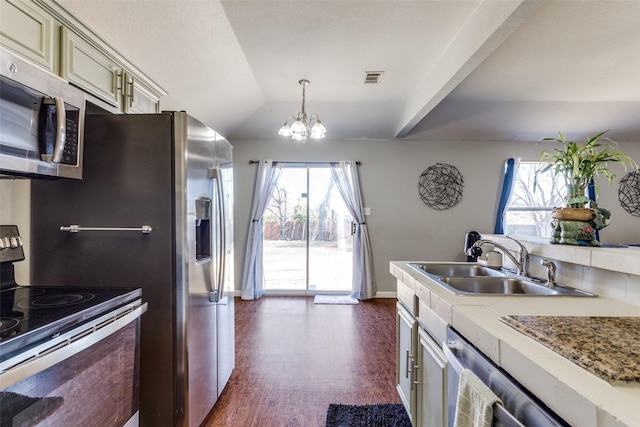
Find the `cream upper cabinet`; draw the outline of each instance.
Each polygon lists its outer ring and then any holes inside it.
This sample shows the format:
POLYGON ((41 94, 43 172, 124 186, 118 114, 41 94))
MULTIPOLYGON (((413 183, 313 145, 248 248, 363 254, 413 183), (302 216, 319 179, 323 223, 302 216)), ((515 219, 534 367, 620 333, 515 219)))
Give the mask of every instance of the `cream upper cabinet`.
POLYGON ((160 99, 166 92, 147 77, 131 63, 83 24, 54 2, 42 0, 0 0, 0 44, 17 54, 58 75, 89 94, 88 100, 105 109, 114 113, 155 113, 160 111, 160 99))
POLYGON ((95 97, 116 108, 115 112, 130 113, 154 113, 159 112, 160 94, 152 89, 145 81, 128 71, 111 57, 75 33, 66 28, 62 28, 61 71, 61 76, 73 84, 81 88, 95 97))
POLYGON ((78 35, 66 28, 62 28, 61 45, 61 77, 121 111, 123 105, 122 86, 123 69, 114 61, 94 47, 78 35))
POLYGON ((55 47, 56 43, 54 17, 32 2, 25 2, 18 0, 2 0, 0 4, 0 44, 9 50, 41 66, 47 70, 55 73, 57 69, 55 54, 55 47))
POLYGON ((131 73, 125 72, 124 75, 124 90, 123 105, 125 113, 156 113, 160 112, 160 98, 159 94, 146 85, 143 80, 138 78, 131 73))

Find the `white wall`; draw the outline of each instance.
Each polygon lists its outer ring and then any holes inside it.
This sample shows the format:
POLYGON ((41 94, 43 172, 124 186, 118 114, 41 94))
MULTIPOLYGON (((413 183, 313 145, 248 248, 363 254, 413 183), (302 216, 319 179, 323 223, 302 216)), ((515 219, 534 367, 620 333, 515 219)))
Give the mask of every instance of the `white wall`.
MULTIPOLYGON (((612 212, 612 222, 604 229, 600 231, 600 241, 604 243, 621 243, 640 244, 640 217, 633 216, 624 210, 620 204, 618 194, 620 179, 624 178, 628 172, 618 164, 610 166, 616 175, 611 187, 606 180, 602 179, 597 182, 599 190, 598 197, 598 206, 608 209, 612 212)), ((640 142, 619 142, 619 147, 621 151, 629 156, 640 165, 640 142)))
MULTIPOLYGON (((359 168, 364 202, 371 210, 368 222, 372 244, 374 267, 379 292, 395 293, 395 281, 388 271, 390 260, 464 260, 463 248, 466 231, 473 230, 483 233, 492 233, 503 161, 507 158, 520 156, 524 160, 537 161, 541 150, 553 147, 545 143, 505 142, 435 142, 413 141, 345 141, 307 142, 304 146, 288 140, 260 141, 239 141, 231 141, 234 146, 235 209, 236 289, 240 288, 248 224, 257 164, 249 165, 247 161, 265 158, 287 161, 316 161, 359 160, 363 163, 359 168), (438 162, 457 166, 464 179, 464 189, 461 202, 450 210, 437 211, 425 205, 418 195, 418 179, 422 171, 438 162)), ((607 243, 640 243, 640 218, 632 216, 622 209, 617 199, 618 179, 610 188, 606 182, 600 182, 600 205, 612 211, 613 223, 601 232, 601 241, 607 243)), ((17 224, 26 242, 30 241, 29 216, 30 180, 0 180, 0 224, 17 224)), ((640 163, 640 143, 620 143, 620 149, 640 163)), ((29 256, 27 252, 27 262, 18 263, 17 269, 19 283, 28 283, 28 266, 29 256)), ((626 172, 618 167, 618 178, 622 178, 626 172)))
POLYGON ((26 179, 0 179, 0 224, 7 225, 17 225, 21 236, 25 244, 24 250, 26 261, 15 263, 16 282, 19 284, 29 284, 29 246, 27 242, 30 242, 30 180, 26 179))
MULTIPOLYGON (((234 145, 236 288, 240 288, 248 225, 257 164, 248 165, 248 161, 266 158, 285 161, 321 161, 358 160, 363 163, 359 168, 364 204, 372 209, 368 220, 378 292, 394 293, 396 289, 395 279, 389 272, 389 260, 464 260, 464 239, 467 231, 474 230, 483 233, 493 232, 501 171, 505 158, 520 157, 524 160, 537 161, 541 150, 553 147, 547 143, 523 142, 435 142, 413 141, 346 141, 308 142, 302 146, 289 140, 259 141, 230 141, 234 145), (459 205, 447 210, 437 211, 424 204, 418 195, 418 178, 426 168, 439 162, 450 164, 458 168, 464 179, 464 190, 459 205)), ((601 241, 609 243, 640 243, 640 218, 631 216, 621 208, 617 198, 617 180, 611 188, 604 182, 600 184, 600 205, 612 211, 613 223, 601 232, 601 241)), ((621 150, 640 162, 640 144, 620 144, 621 150)), ((618 179, 626 174, 621 168, 618 179)))

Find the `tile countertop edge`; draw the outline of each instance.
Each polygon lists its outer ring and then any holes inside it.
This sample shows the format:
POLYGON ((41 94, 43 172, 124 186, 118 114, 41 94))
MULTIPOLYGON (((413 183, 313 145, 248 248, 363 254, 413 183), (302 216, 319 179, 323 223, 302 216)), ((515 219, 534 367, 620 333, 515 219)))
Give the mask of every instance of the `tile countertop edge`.
MULTIPOLYGON (((522 243, 532 255, 551 258, 557 260, 585 266, 598 268, 630 274, 640 275, 640 247, 594 247, 552 244, 542 240, 527 240, 527 237, 514 236, 512 236, 522 243)), ((492 240, 505 246, 509 249, 515 251, 517 250, 517 245, 512 241, 503 235, 487 234, 482 234, 483 239, 492 240)))
POLYGON ((499 317, 509 314, 532 315, 640 315, 640 308, 602 297, 585 299, 570 298, 578 304, 566 304, 567 297, 546 298, 542 297, 499 297, 461 296, 450 293, 413 269, 408 264, 415 261, 392 261, 395 270, 416 280, 416 285, 428 288, 433 299, 450 306, 448 322, 497 364, 502 366, 562 417, 573 425, 589 427, 640 427, 640 410, 637 404, 640 400, 640 384, 612 385, 600 379, 539 343, 499 321, 499 317))

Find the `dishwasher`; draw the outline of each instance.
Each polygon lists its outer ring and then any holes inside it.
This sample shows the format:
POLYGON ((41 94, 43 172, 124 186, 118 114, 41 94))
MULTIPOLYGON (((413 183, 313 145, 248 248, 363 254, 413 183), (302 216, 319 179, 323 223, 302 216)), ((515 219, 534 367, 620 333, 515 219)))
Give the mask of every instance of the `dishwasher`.
POLYGON ((447 376, 447 394, 449 427, 453 426, 455 416, 459 379, 462 369, 469 369, 502 400, 503 404, 494 405, 492 427, 542 427, 559 426, 570 427, 570 425, 556 415, 504 371, 492 362, 456 331, 452 327, 448 327, 447 336, 447 341, 443 348, 448 363, 447 376))

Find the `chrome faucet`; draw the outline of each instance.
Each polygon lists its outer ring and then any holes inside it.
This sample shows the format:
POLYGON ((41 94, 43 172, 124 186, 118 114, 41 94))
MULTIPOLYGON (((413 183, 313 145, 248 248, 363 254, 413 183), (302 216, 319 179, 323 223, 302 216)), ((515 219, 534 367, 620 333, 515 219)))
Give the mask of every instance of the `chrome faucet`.
POLYGON ((553 288, 556 286, 556 265, 551 261, 546 259, 542 259, 541 261, 541 265, 547 268, 547 281, 546 286, 553 288))
POLYGON ((492 240, 482 239, 475 242, 468 252, 472 251, 474 248, 478 248, 485 244, 490 244, 499 249, 516 265, 518 275, 528 276, 529 254, 525 246, 515 239, 509 236, 505 236, 518 244, 519 248, 517 254, 517 258, 513 256, 507 248, 500 244, 492 240))
POLYGON ((517 253, 519 263, 515 263, 521 267, 519 268, 517 273, 525 276, 529 276, 529 264, 530 256, 528 251, 524 245, 520 242, 514 238, 505 235, 505 237, 513 241, 518 245, 519 249, 517 253))

